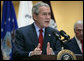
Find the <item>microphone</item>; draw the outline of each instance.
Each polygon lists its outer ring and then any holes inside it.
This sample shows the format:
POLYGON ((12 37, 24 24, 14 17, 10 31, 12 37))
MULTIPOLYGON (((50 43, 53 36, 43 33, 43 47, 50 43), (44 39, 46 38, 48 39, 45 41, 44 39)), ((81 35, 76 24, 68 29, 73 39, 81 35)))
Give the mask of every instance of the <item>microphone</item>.
POLYGON ((60 32, 61 33, 59 34, 63 36, 65 40, 69 40, 70 38, 70 36, 66 34, 62 29, 60 32))
POLYGON ((54 37, 55 35, 56 40, 59 40, 61 44, 62 49, 66 48, 65 47, 65 45, 63 41, 65 40, 69 40, 70 38, 70 36, 66 34, 62 29, 59 33, 55 32, 53 32, 54 37), (61 36, 65 37, 63 38, 65 39, 61 39, 61 36))
POLYGON ((53 34, 57 40, 61 40, 61 38, 60 34, 56 33, 58 32, 53 32, 53 34))
POLYGON ((62 50, 64 45, 64 44, 62 40, 61 39, 60 31, 59 33, 55 32, 53 32, 54 37, 55 35, 56 40, 58 40, 61 44, 62 50))

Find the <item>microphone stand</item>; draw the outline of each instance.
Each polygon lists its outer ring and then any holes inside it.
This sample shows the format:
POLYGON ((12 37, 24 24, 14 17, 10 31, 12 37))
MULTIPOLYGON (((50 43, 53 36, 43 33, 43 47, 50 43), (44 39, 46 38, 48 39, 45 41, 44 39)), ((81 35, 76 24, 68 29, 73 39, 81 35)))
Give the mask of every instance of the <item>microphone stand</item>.
POLYGON ((61 50, 65 49, 64 48, 64 44, 60 38, 59 40, 61 44, 61 50))
POLYGON ((53 33, 55 36, 56 40, 59 40, 61 44, 61 48, 63 51, 64 47, 63 48, 64 44, 62 41, 64 40, 61 40, 61 36, 59 34, 55 33, 53 33))
POLYGON ((68 37, 64 37, 63 35, 64 39, 62 40, 61 41, 61 37, 62 35, 59 34, 55 32, 53 32, 54 37, 55 35, 56 40, 59 40, 61 44, 62 50, 64 49, 64 42, 62 41, 66 40, 69 40, 70 39, 69 35, 68 37))

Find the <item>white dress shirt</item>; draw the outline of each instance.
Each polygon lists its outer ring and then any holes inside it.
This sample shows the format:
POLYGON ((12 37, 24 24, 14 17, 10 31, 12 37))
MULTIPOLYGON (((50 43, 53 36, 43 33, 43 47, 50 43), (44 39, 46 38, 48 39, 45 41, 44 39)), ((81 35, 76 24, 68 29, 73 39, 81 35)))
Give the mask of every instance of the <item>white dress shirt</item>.
POLYGON ((80 41, 80 39, 79 41, 75 35, 75 38, 79 47, 82 53, 82 45, 80 41))

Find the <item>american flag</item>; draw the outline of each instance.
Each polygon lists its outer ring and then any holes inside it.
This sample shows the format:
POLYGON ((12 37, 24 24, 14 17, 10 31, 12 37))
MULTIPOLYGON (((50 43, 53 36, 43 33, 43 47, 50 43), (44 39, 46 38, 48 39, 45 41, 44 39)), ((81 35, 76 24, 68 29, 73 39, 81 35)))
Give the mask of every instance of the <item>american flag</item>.
POLYGON ((1 29, 1 48, 3 59, 4 60, 8 60, 12 59, 12 46, 13 48, 12 44, 14 40, 14 33, 15 31, 18 27, 17 23, 16 16, 14 8, 12 1, 4 1, 3 4, 3 9, 2 16, 1 29))

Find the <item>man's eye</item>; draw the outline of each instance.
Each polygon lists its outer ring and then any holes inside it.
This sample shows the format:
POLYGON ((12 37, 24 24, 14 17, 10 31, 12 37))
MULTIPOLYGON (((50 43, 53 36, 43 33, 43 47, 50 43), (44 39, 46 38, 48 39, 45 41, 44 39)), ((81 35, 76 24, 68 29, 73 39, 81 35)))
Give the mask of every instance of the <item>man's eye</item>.
POLYGON ((45 12, 43 15, 47 15, 45 12))
POLYGON ((51 13, 48 13, 48 15, 51 15, 51 13))
POLYGON ((77 31, 79 32, 83 30, 78 29, 77 31))

